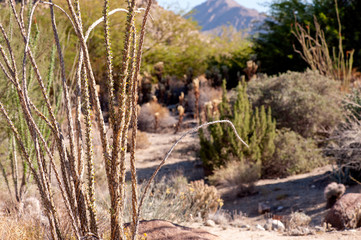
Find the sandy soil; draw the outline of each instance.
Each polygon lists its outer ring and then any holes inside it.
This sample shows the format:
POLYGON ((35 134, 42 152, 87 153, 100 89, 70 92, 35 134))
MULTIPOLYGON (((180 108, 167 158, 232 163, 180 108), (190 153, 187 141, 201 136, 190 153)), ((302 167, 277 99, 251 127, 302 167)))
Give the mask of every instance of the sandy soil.
MULTIPOLYGON (((226 240, 231 239, 325 239, 329 240, 338 239, 361 239, 361 231, 357 230, 344 231, 340 232, 321 232, 311 236, 293 237, 287 236, 282 233, 271 231, 260 231, 255 229, 256 224, 264 225, 266 221, 266 216, 258 214, 258 203, 262 202, 268 204, 271 208, 271 215, 282 216, 286 216, 295 211, 302 211, 312 218, 311 226, 320 226, 325 212, 325 203, 323 195, 324 187, 333 180, 330 176, 331 166, 316 169, 311 173, 294 176, 282 179, 261 180, 256 183, 255 194, 244 197, 240 197, 234 194, 234 189, 219 189, 225 202, 223 208, 232 212, 241 212, 245 215, 242 219, 245 224, 251 225, 251 230, 247 231, 242 229, 228 226, 224 227, 219 226, 213 227, 207 227, 200 223, 189 223, 187 226, 204 229, 226 240)), ((185 138, 176 148, 164 166, 159 173, 158 177, 169 176, 175 173, 181 173, 190 180, 202 179, 204 177, 200 159, 198 155, 199 145, 198 135, 194 134, 185 138)), ((137 170, 140 180, 149 178, 170 148, 182 133, 175 134, 169 133, 158 134, 154 133, 148 133, 148 137, 151 144, 148 148, 137 151, 137 170)), ((361 192, 361 186, 347 187, 347 192, 361 192)))

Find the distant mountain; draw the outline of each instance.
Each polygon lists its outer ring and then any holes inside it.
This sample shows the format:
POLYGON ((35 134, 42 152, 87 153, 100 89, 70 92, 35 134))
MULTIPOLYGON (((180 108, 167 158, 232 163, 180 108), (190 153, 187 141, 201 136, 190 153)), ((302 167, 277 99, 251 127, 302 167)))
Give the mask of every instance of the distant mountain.
POLYGON ((186 18, 191 18, 196 21, 202 27, 202 31, 207 32, 213 32, 218 34, 221 30, 223 26, 233 26, 237 31, 244 30, 251 34, 255 32, 257 27, 261 24, 265 18, 264 14, 260 14, 257 10, 247 8, 242 6, 233 0, 207 0, 207 1, 193 8, 186 18))

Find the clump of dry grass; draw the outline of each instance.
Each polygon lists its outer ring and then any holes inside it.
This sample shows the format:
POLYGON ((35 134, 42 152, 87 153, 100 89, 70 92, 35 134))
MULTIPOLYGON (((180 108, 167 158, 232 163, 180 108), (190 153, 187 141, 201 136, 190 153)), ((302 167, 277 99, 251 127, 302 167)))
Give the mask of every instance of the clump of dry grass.
MULTIPOLYGON (((137 131, 137 137, 136 135, 137 141, 136 149, 146 149, 152 144, 149 141, 147 133, 141 131, 137 131)), ((129 137, 132 138, 132 136, 133 132, 131 128, 128 133, 129 137)), ((132 148, 131 147, 131 145, 128 141, 128 149, 132 148)))
POLYGON ((209 219, 213 220, 216 224, 223 226, 229 225, 232 221, 232 217, 229 213, 225 211, 220 210, 215 213, 209 216, 209 219))
POLYGON ((31 218, 18 220, 13 218, 14 217, 0 217, 0 239, 13 240, 35 240, 46 239, 46 229, 39 222, 35 221, 31 218))
MULTIPOLYGON (((147 197, 144 203, 144 207, 143 218, 147 220, 156 219, 162 219, 177 222, 182 222, 195 220, 194 217, 198 216, 204 219, 214 215, 223 204, 223 200, 221 199, 220 195, 215 187, 206 185, 203 180, 188 183, 187 179, 183 176, 179 175, 180 176, 174 176, 167 180, 164 178, 159 181, 152 184, 149 195, 147 197)), ((131 202, 129 198, 127 202, 131 202)))
POLYGON ((140 113, 138 119, 138 125, 140 130, 142 131, 151 132, 155 132, 155 129, 164 129, 172 127, 176 122, 176 120, 171 116, 170 115, 169 110, 165 107, 164 107, 156 101, 154 101, 154 100, 150 102, 142 105, 140 111, 140 113))
POLYGON ((0 206, 0 239, 13 240, 34 240, 45 239, 47 234, 49 230, 49 226, 47 220, 43 214, 40 204, 39 200, 34 197, 30 197, 22 199, 21 202, 15 201, 6 197, 1 199, 0 206))
POLYGON ((245 161, 231 161, 226 163, 226 165, 219 168, 214 171, 213 175, 209 176, 208 178, 210 182, 215 185, 219 185, 223 187, 230 187, 233 193, 240 196, 247 195, 253 191, 254 186, 254 182, 258 180, 260 176, 261 167, 257 164, 246 163, 245 161))
POLYGON ((299 227, 307 227, 311 221, 311 217, 302 212, 293 212, 290 216, 289 223, 288 221, 288 226, 291 230, 292 229, 299 227))
POLYGON ((300 212, 294 212, 289 216, 289 220, 287 222, 287 234, 293 236, 300 236, 311 235, 315 233, 315 231, 309 228, 309 224, 311 221, 311 217, 310 217, 304 213, 300 212))

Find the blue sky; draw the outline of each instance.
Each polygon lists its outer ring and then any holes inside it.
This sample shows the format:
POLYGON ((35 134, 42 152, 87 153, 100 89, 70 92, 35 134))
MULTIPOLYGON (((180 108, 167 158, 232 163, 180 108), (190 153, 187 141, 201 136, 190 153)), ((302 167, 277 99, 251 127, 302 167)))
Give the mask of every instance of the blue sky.
MULTIPOLYGON (((207 0, 158 0, 159 5, 160 5, 168 9, 174 10, 176 12, 183 11, 187 11, 191 10, 194 6, 198 5, 206 1, 207 0)), ((267 5, 267 3, 271 2, 271 0, 234 0, 245 7, 250 8, 256 9, 260 12, 265 12, 268 10, 267 5)))

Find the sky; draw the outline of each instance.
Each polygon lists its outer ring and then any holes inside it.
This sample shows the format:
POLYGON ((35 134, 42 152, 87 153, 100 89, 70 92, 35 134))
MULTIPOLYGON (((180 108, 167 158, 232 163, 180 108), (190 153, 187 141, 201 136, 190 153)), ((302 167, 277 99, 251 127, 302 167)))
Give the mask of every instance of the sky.
MULTIPOLYGON (((206 1, 207 0, 157 0, 158 4, 167 9, 174 10, 172 11, 178 12, 182 11, 186 12, 190 10, 194 7, 206 1)), ((268 8, 267 7, 267 3, 272 2, 269 0, 234 0, 237 2, 241 5, 248 8, 252 8, 257 10, 260 12, 267 12, 268 8)))

